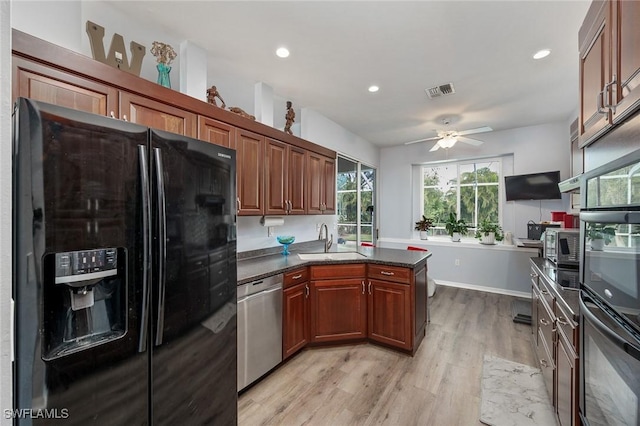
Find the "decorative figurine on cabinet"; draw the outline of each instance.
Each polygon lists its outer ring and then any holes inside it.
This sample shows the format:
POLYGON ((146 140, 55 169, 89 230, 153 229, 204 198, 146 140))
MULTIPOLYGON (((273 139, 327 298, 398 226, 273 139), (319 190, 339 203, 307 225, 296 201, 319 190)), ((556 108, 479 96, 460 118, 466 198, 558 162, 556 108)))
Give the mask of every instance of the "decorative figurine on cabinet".
POLYGON ((209 104, 213 104, 214 106, 218 106, 216 101, 215 98, 217 97, 221 102, 222 103, 221 108, 224 109, 226 108, 226 105, 224 101, 220 95, 215 85, 207 89, 207 101, 209 104))
POLYGON ((287 107, 287 111, 285 116, 286 120, 284 131, 289 134, 293 135, 293 133, 291 129, 292 124, 295 122, 295 112, 293 108, 292 107, 292 103, 291 101, 287 101, 286 105, 287 107))
POLYGON ((150 52, 156 57, 157 63, 158 76, 157 83, 165 87, 170 88, 171 86, 169 75, 171 69, 170 65, 177 55, 174 49, 168 44, 156 41, 154 41, 150 52))
POLYGON ((255 116, 249 114, 245 112, 245 111, 238 107, 229 107, 229 111, 230 111, 248 119, 255 120, 255 116))

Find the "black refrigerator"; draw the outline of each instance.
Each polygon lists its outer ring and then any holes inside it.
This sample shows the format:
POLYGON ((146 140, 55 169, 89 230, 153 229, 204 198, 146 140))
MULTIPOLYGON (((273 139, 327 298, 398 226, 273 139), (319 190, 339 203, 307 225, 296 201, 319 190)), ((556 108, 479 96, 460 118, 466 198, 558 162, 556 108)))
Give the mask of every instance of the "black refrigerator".
POLYGON ((13 296, 15 303, 14 417, 17 424, 130 425, 198 424, 229 425, 237 424, 236 229, 235 151, 212 144, 110 118, 19 98, 14 111, 13 260, 13 296))

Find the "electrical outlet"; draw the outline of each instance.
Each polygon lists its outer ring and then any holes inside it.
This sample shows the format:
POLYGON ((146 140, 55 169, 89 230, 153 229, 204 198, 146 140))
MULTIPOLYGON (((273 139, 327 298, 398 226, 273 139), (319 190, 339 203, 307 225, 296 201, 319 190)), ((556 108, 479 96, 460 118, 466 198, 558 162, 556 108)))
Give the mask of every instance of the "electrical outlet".
POLYGON ((457 266, 460 266, 460 259, 455 259, 454 263, 456 267, 457 266))
POLYGON ((268 229, 268 237, 273 237, 274 235, 274 228, 273 226, 269 226, 268 229))

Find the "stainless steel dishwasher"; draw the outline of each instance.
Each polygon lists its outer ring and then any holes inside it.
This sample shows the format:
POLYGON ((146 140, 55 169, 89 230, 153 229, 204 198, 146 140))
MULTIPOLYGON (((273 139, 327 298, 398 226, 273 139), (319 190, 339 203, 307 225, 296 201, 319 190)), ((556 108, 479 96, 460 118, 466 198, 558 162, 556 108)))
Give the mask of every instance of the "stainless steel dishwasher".
POLYGON ((283 275, 280 274, 249 283, 237 287, 238 349, 238 375, 238 391, 242 390, 266 373, 282 361, 282 310, 283 288, 283 275))

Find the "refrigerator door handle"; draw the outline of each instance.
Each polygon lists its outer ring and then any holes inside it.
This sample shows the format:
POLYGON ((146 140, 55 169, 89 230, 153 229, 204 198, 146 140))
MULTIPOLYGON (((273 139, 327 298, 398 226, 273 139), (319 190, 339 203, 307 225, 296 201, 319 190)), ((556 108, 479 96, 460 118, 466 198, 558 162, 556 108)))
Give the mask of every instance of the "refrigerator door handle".
POLYGON ((151 239, 150 230, 150 216, 151 212, 150 207, 149 177, 147 159, 147 148, 143 145, 139 145, 138 148, 141 183, 142 206, 143 262, 142 281, 143 285, 142 296, 142 305, 140 319, 140 334, 138 348, 138 352, 145 352, 147 343, 147 334, 149 319, 149 309, 150 289, 149 282, 150 260, 150 243, 151 239))
POLYGON ((156 173, 156 186, 158 205, 158 239, 159 243, 158 264, 158 281, 159 285, 158 294, 158 304, 157 311, 158 313, 155 340, 155 346, 162 345, 163 339, 165 301, 166 273, 166 205, 164 185, 164 179, 162 157, 162 151, 158 148, 154 148, 154 157, 156 173))

